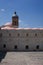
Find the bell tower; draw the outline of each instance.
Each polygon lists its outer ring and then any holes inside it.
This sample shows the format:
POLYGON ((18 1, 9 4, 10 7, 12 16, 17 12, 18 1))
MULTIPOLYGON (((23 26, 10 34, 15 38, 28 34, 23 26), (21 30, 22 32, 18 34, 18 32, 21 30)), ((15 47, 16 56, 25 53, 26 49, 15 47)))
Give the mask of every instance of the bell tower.
POLYGON ((15 26, 13 27, 18 28, 18 17, 15 11, 12 17, 12 26, 15 26))

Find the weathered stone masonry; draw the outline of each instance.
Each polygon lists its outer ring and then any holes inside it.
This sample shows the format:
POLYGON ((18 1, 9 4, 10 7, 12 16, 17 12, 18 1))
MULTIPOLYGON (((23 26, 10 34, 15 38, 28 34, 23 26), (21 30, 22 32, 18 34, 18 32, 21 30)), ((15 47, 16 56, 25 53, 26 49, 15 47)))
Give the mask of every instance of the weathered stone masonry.
POLYGON ((13 51, 18 50, 28 50, 26 51, 32 50, 30 51, 35 50, 43 50, 43 30, 38 29, 40 30, 35 29, 37 30, 33 29, 18 29, 6 30, 8 29, 4 30, 3 29, 1 30, 0 31, 0 52, 1 50, 4 51, 2 50, 9 51, 15 50, 13 51))

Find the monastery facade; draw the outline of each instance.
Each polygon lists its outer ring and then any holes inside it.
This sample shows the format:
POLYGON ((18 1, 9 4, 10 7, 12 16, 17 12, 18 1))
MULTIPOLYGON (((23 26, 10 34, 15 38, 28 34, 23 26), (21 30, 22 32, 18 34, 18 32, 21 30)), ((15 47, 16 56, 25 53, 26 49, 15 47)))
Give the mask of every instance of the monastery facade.
POLYGON ((43 51, 43 28, 19 28, 19 18, 16 13, 16 11, 12 17, 12 24, 6 25, 0 27, 0 51, 43 51))

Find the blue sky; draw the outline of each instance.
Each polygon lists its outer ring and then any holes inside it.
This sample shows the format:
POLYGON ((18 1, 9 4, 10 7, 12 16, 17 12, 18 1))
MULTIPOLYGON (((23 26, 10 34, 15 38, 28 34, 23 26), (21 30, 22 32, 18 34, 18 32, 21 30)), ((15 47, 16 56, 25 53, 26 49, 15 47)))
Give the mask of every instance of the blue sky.
POLYGON ((8 21, 8 23, 12 21, 12 16, 14 12, 15 11, 16 11, 18 16, 19 16, 19 27, 28 28, 28 27, 31 28, 35 28, 33 27, 38 28, 43 28, 43 0, 0 0, 0 26, 6 24, 8 21))

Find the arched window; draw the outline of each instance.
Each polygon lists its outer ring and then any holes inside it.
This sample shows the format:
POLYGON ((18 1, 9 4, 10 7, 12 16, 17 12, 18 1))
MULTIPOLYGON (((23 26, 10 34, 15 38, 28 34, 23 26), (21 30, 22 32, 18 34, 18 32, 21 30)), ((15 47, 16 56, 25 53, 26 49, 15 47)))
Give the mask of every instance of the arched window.
POLYGON ((38 46, 37 44, 36 49, 39 49, 39 45, 38 46))
POLYGON ((3 48, 6 48, 6 45, 4 43, 3 48))
POLYGON ((18 34, 18 38, 20 36, 19 32, 18 34))
POLYGON ((35 33, 35 36, 37 36, 37 33, 35 33))
POLYGON ((26 44, 25 49, 29 49, 29 46, 27 45, 26 44))
POLYGON ((0 33, 0 37, 2 37, 2 33, 0 33))
POLYGON ((28 38, 28 33, 26 35, 28 38))
POLYGON ((14 49, 17 49, 17 45, 16 46, 15 44, 14 49))
POLYGON ((15 23, 16 26, 16 21, 14 21, 15 23))
POLYGON ((11 33, 9 33, 9 36, 11 36, 11 33))
POLYGON ((11 24, 16 25, 16 21, 13 20, 13 23, 11 24))

